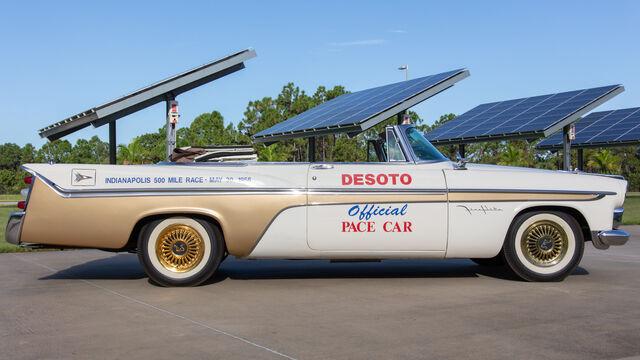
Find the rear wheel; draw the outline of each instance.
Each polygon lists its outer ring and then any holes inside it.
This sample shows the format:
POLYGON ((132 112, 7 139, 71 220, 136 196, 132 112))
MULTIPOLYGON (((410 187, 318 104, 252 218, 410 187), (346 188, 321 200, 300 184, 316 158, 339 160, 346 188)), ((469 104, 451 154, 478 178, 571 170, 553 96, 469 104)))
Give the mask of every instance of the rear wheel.
POLYGON ((224 254, 224 246, 221 233, 217 227, 204 220, 187 217, 172 217, 153 221, 144 227, 138 239, 138 254, 141 265, 152 281, 164 286, 195 286, 210 278, 218 267, 224 254))
POLYGON ((573 271, 581 260, 584 250, 584 242, 582 232, 576 220, 568 214, 554 211, 538 211, 523 214, 517 217, 511 226, 503 247, 503 251, 508 265, 520 277, 529 281, 561 281, 573 271))

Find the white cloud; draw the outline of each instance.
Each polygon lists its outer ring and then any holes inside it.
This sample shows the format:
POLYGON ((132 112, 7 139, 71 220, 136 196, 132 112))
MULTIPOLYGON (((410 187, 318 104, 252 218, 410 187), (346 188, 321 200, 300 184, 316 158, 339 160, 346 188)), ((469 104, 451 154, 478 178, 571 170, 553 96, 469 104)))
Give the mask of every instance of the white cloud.
POLYGON ((390 30, 390 32, 395 33, 407 33, 407 31, 405 30, 396 29, 394 30, 390 30))
POLYGON ((345 47, 354 46, 378 45, 381 44, 386 43, 386 40, 380 39, 374 39, 370 40, 363 40, 346 42, 330 43, 331 46, 345 47))

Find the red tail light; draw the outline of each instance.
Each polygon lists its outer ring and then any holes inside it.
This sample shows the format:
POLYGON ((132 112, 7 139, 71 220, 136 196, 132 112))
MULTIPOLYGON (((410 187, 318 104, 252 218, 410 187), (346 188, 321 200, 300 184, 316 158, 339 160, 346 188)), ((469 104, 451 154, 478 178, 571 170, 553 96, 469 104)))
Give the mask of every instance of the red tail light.
POLYGON ((30 185, 31 185, 33 180, 33 176, 27 176, 29 177, 25 177, 24 180, 25 184, 30 185))
POLYGON ((24 210, 25 208, 25 201, 21 201, 17 203, 17 207, 20 209, 24 210))

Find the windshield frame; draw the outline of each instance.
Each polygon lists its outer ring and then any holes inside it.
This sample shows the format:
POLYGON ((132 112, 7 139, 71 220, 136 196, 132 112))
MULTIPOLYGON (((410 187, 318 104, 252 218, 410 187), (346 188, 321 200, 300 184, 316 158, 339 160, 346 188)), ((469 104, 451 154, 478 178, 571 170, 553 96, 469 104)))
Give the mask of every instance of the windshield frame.
POLYGON ((410 155, 411 160, 415 163, 433 163, 438 162, 449 161, 449 159, 447 158, 432 144, 416 129, 414 125, 398 125, 396 126, 399 131, 396 131, 402 140, 400 141, 405 149, 410 155), (424 160, 416 155, 413 148, 410 143, 406 132, 413 128, 427 143, 433 147, 441 157, 440 159, 424 160))

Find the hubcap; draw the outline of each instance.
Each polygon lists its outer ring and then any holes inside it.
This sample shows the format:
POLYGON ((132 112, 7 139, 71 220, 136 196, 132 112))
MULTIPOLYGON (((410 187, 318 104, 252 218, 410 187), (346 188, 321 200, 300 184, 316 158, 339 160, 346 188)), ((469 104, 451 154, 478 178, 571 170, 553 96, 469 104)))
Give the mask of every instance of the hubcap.
POLYGON ((156 256, 164 267, 168 270, 175 272, 183 272, 188 271, 197 266, 202 259, 204 252, 204 241, 198 232, 190 226, 182 224, 174 224, 164 229, 157 238, 156 245, 156 256))
POLYGON ((521 239, 521 245, 522 251, 527 260, 535 265, 542 266, 551 266, 556 264, 562 260, 566 254, 568 246, 568 238, 566 233, 560 225, 554 222, 547 220, 532 223, 524 232, 521 239))

